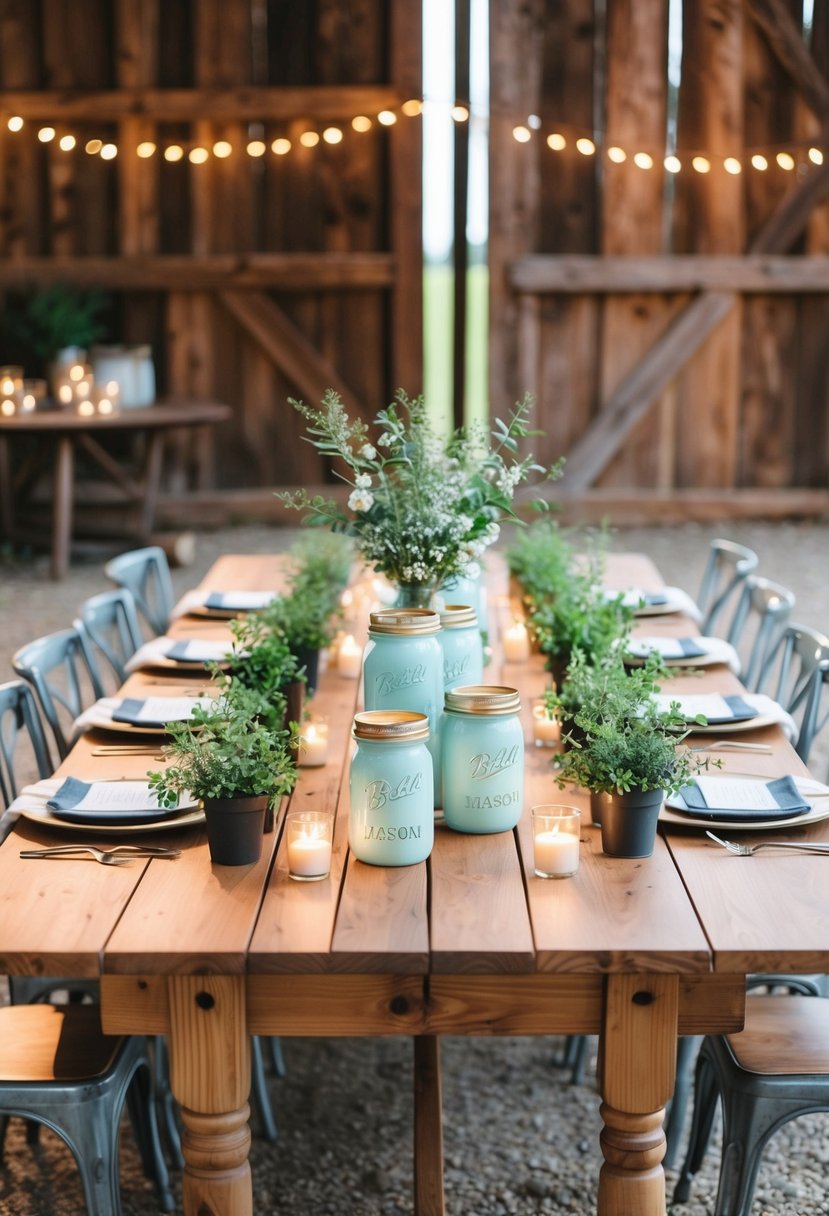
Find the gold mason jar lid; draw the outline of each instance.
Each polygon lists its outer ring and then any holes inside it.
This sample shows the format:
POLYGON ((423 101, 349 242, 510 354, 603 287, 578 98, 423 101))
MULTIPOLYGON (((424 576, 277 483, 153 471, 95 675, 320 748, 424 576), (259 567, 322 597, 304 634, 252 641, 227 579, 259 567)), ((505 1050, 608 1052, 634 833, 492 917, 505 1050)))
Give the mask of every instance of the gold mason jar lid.
POLYGON ((439 616, 441 628, 457 628, 474 626, 478 625, 476 610, 472 606, 457 604, 446 604, 440 610, 439 616))
POLYGON ((440 628, 440 617, 435 610, 424 608, 410 608, 406 609, 384 609, 370 613, 370 632, 378 634, 411 635, 424 635, 438 632, 440 628))
POLYGON ((395 741, 410 742, 428 739, 429 733, 429 720, 425 714, 409 711, 372 710, 359 712, 354 716, 352 733, 355 739, 379 741, 395 741))
POLYGON ((478 715, 497 715, 519 712, 521 705, 519 693, 516 689, 508 686, 484 685, 470 685, 453 688, 445 693, 445 709, 449 711, 478 715))

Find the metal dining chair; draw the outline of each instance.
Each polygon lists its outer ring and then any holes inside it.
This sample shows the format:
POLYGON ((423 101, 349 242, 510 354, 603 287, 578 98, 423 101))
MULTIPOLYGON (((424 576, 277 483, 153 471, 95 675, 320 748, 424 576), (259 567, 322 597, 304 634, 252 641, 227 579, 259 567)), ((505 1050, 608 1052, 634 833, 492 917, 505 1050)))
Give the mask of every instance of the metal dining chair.
POLYGON ((150 1098, 150 1064, 144 1037, 105 1036, 101 1029, 97 1004, 56 1005, 33 1003, 0 1007, 0 1148, 7 1118, 14 1115, 45 1124, 66 1143, 77 1163, 89 1216, 120 1216, 118 1133, 121 1115, 126 1102, 135 1131, 145 1173, 154 1181, 162 1211, 174 1211, 175 1204, 158 1137, 154 1106, 150 1098))
POLYGON ((53 737, 59 759, 65 758, 71 744, 71 724, 84 708, 105 694, 91 647, 85 635, 73 627, 40 637, 22 647, 13 655, 12 665, 16 673, 32 686, 42 715, 53 737))
POLYGON ((131 592, 140 616, 144 619, 153 635, 162 635, 166 632, 174 604, 174 593, 167 556, 160 546, 150 546, 121 554, 107 562, 104 569, 106 575, 116 586, 125 588, 131 592))
POLYGON ((814 737, 829 723, 829 636, 808 627, 792 623, 785 628, 767 657, 758 676, 757 691, 768 692, 798 723, 797 754, 807 763, 814 737))
POLYGON ((126 663, 143 643, 143 639, 134 598, 131 592, 125 588, 116 588, 96 595, 84 601, 79 610, 78 618, 73 622, 76 628, 85 634, 90 643, 96 656, 102 656, 114 681, 120 686, 127 679, 126 663))
POLYGON ((32 689, 25 681, 18 679, 0 684, 0 802, 5 809, 17 796, 20 786, 31 778, 43 779, 49 777, 52 771, 45 736, 32 689))
POLYGON ((777 641, 788 621, 796 601, 794 593, 779 583, 756 575, 748 575, 744 581, 726 637, 738 652, 742 665, 741 680, 749 692, 757 691, 758 680, 777 641))
POLYGON ((746 1001, 745 1029, 734 1035, 708 1036, 702 1041, 696 1069, 694 1116, 686 1158, 672 1198, 675 1204, 689 1200, 692 1181, 702 1162, 710 1136, 718 1098, 723 1106, 723 1150, 714 1216, 749 1216, 763 1150, 771 1136, 786 1122, 803 1114, 829 1110, 829 1003, 793 977, 788 985, 795 994, 752 996, 746 1001))
POLYGON ((728 608, 733 605, 746 578, 757 569, 759 558, 754 550, 727 539, 717 538, 711 541, 697 599, 698 606, 703 615, 700 631, 703 635, 716 632, 715 627, 728 608))

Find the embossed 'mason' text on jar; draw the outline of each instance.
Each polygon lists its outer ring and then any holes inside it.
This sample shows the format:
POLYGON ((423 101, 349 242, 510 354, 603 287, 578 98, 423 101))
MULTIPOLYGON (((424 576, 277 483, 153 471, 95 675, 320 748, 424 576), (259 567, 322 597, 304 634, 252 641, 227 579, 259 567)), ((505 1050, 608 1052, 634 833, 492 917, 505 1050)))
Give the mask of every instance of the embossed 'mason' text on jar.
POLYGON ((446 604, 440 611, 441 630, 439 638, 443 653, 444 691, 463 685, 480 684, 483 679, 483 646, 475 608, 459 604, 446 604))
POLYGON ((438 639, 440 619, 437 613, 429 609, 412 608, 379 610, 370 614, 369 637, 364 656, 364 702, 366 710, 403 710, 425 714, 429 723, 429 738, 427 744, 433 763, 433 797, 439 803, 440 759, 440 725, 443 709, 443 653, 438 639))
POLYGON ((349 842, 352 853, 359 861, 382 866, 401 866, 415 864, 426 859, 431 851, 434 838, 434 807, 432 761, 426 745, 429 732, 428 720, 424 714, 407 711, 366 711, 355 715, 353 727, 355 746, 351 761, 349 784, 350 799, 349 842))
POLYGON ((512 830, 522 815, 524 778, 524 749, 523 732, 519 718, 520 700, 518 692, 513 688, 490 685, 459 686, 446 692, 442 744, 443 784, 443 809, 447 825, 454 830, 478 834, 512 830))

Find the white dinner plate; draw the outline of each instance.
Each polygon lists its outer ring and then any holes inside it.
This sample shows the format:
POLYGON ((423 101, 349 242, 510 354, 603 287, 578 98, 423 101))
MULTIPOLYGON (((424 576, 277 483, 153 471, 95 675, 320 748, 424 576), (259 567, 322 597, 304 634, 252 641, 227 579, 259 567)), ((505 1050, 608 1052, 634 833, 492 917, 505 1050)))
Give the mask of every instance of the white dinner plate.
MULTIPOLYGON (((796 776, 794 780, 799 791, 808 802, 810 794, 823 794, 828 795, 815 800, 810 811, 802 814, 795 814, 785 819, 759 820, 738 823, 731 819, 726 820, 704 819, 683 814, 678 808, 686 806, 680 793, 668 796, 659 814, 659 822, 698 830, 715 829, 727 830, 731 832, 766 831, 804 826, 829 818, 829 786, 811 778, 796 776)), ((730 780, 771 781, 775 776, 729 772, 725 775, 730 780)))
POLYGON ((203 809, 197 808, 178 817, 160 820, 146 824, 108 824, 71 822, 60 819, 53 815, 44 803, 42 810, 32 808, 20 811, 20 817, 28 819, 47 827, 84 833, 93 832, 101 836, 124 833, 169 831, 204 823, 205 817, 203 809))

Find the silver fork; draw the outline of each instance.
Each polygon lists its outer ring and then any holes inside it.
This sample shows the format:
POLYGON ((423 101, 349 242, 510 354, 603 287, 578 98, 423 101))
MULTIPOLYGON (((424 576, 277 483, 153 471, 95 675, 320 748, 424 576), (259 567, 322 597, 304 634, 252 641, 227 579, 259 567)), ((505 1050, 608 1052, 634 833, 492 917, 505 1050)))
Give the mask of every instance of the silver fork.
POLYGON ((21 850, 20 857, 25 859, 36 858, 46 858, 65 859, 88 854, 101 864, 110 865, 121 865, 128 864, 135 859, 173 859, 180 856, 181 850, 163 848, 156 846, 122 845, 106 850, 87 845, 65 845, 43 849, 21 850))
POLYGON ((689 749, 693 752, 699 752, 725 750, 735 750, 750 751, 760 753, 771 754, 772 750, 771 746, 764 744, 753 743, 725 740, 720 740, 701 745, 694 746, 689 749))
POLYGON ((772 841, 748 845, 722 839, 710 831, 706 831, 707 836, 733 854, 739 856, 750 856, 761 850, 778 848, 817 853, 829 854, 829 843, 811 842, 798 842, 772 841))

